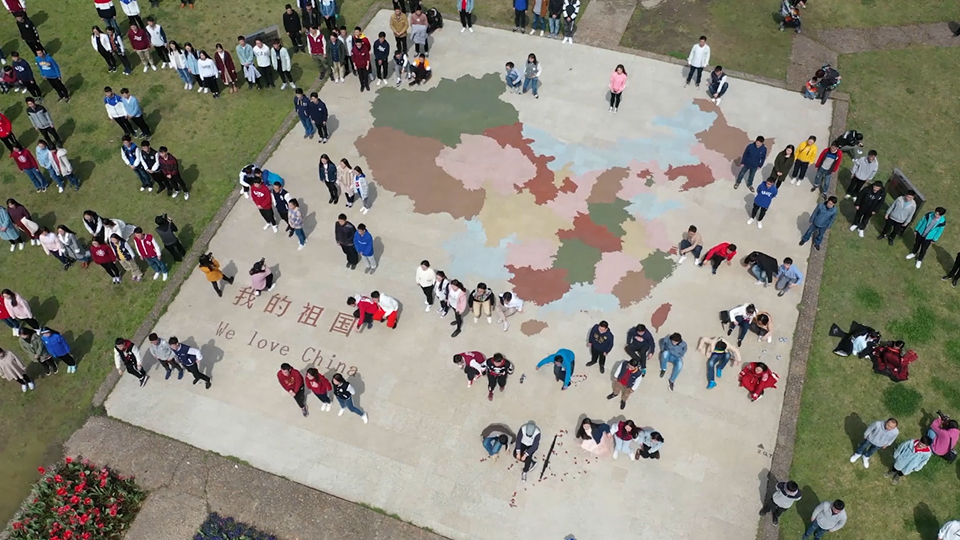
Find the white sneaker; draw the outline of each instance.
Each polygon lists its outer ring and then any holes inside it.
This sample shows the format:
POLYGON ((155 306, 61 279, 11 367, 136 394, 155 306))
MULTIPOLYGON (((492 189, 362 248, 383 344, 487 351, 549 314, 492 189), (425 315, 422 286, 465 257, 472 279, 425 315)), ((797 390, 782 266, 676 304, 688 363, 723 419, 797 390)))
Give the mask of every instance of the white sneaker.
POLYGON ((763 228, 762 223, 763 222, 758 221, 757 224, 758 224, 758 228, 761 229, 763 228))
MULTIPOLYGON (((851 199, 853 197, 849 194, 848 194, 843 198, 847 199, 851 199)), ((851 229, 852 231, 852 228, 851 229)))
POLYGON ((721 101, 722 98, 718 98, 715 100, 715 104, 717 105, 720 105, 721 101))
POLYGON ((153 187, 151 186, 152 187, 148 187, 147 190, 148 192, 152 192, 153 191, 153 187))
POLYGON ((171 196, 171 198, 177 198, 180 192, 178 191, 174 191, 174 192, 171 196))
POLYGON ((468 28, 468 29, 470 33, 474 33, 474 31, 472 27, 468 28))
POLYGON ((619 454, 619 452, 618 451, 614 451, 612 457, 613 459, 617 459, 619 454))
POLYGON ((280 90, 285 90, 287 86, 286 82, 285 84, 284 82, 281 86, 280 90))
POLYGON ((397 85, 399 86, 402 82, 401 78, 397 78, 396 82, 396 86, 397 85))
POLYGON ((344 83, 345 81, 345 80, 342 76, 339 80, 340 83, 344 83))
POLYGON ((145 73, 149 71, 149 66, 144 65, 146 66, 143 67, 143 72, 145 73))
POLYGON ((267 230, 271 225, 268 223, 267 223, 263 226, 263 230, 267 230))
POLYGON ((683 255, 678 259, 677 263, 678 265, 683 264, 686 258, 686 255, 683 255))
POLYGON ((29 382, 28 385, 27 384, 29 390, 33 390, 35 389, 35 385, 33 382, 29 382))
POLYGON ((377 79, 375 84, 376 86, 380 86, 381 84, 381 80, 379 79, 377 79))
POLYGON ((767 341, 768 343, 772 343, 772 336, 767 335, 769 336, 767 336, 767 341))
POLYGON ((342 407, 339 409, 338 416, 342 416, 344 413, 346 409, 342 407))
POLYGON ((921 268, 922 263, 923 262, 918 260, 915 265, 915 266, 917 269, 921 268))
POLYGON ((274 233, 276 234, 278 231, 278 227, 275 225, 273 225, 272 228, 274 233))
POLYGON ((140 190, 142 192, 144 192, 145 191, 145 187, 141 187, 140 190))
POLYGON ((492 317, 487 317, 486 319, 488 323, 488 324, 492 324, 492 317))
POLYGON ((475 317, 474 320, 475 323, 478 323, 479 319, 478 317, 475 317))
POLYGON ((864 236, 864 232, 863 230, 859 230, 858 232, 858 236, 861 238, 865 237, 864 236))
POLYGON ((914 253, 910 253, 904 258, 908 260, 915 258, 916 255, 914 253))
POLYGON ((764 281, 760 280, 756 280, 758 281, 755 281, 755 285, 763 285, 764 281))
POLYGON ((299 250, 297 251, 303 250, 305 246, 306 245, 300 244, 302 245, 299 245, 297 249, 299 250))
POLYGON ((753 217, 752 219, 751 217, 746 223, 747 225, 751 225, 754 221, 753 217))
POLYGON ((368 213, 368 209, 365 207, 364 206, 361 210, 362 215, 363 214, 367 214, 368 213))
POLYGON ((13 336, 17 337, 19 333, 17 328, 14 328, 12 331, 13 336))
POLYGON ((202 86, 198 88, 198 93, 200 93, 204 91, 205 89, 206 88, 202 87, 202 86))
POLYGON ((190 87, 189 83, 185 83, 184 86, 184 90, 189 90, 189 85, 190 87))
POLYGON ((209 88, 205 87, 203 89, 203 93, 207 94, 208 92, 209 94, 209 88))
POLYGON ((609 107, 608 110, 608 112, 613 112, 614 108, 613 110, 613 107, 609 107))
POLYGON ((63 193, 64 191, 64 187, 60 186, 57 188, 59 189, 59 193, 63 193))
POLYGON ((183 197, 186 202, 187 199, 188 201, 190 196, 189 192, 184 192, 184 197, 183 197))
POLYGON ((635 460, 635 454, 632 452, 631 451, 628 455, 629 459, 631 460, 635 460))
POLYGON ((855 225, 851 225, 849 228, 850 231, 852 231, 856 230, 857 226, 855 225))
POLYGON ((535 35, 533 34, 537 31, 535 29, 531 29, 529 36, 530 35, 535 35))
POLYGON ((159 272, 155 272, 154 277, 153 275, 153 280, 157 280, 160 276, 160 274, 159 272))
POLYGON ((167 281, 168 277, 168 273, 163 273, 162 276, 162 281, 167 281))
POLYGON ((541 30, 539 36, 542 37, 544 36, 544 32, 545 31, 541 30))
POLYGON ((425 307, 425 312, 429 313, 431 311, 431 307, 428 303, 425 307))
POLYGON ((503 321, 503 331, 505 332, 509 330, 510 325, 508 321, 503 321))
POLYGON ((25 384, 22 384, 21 387, 23 393, 27 392, 28 388, 29 387, 25 384))
POLYGON ((11 252, 14 252, 16 249, 16 244, 11 244, 10 249, 11 252))
POLYGON ((864 468, 869 468, 870 458, 866 456, 863 456, 862 459, 863 464, 864 468))
POLYGON ((368 422, 368 417, 366 413, 365 412, 361 418, 364 424, 367 424, 368 422))
POLYGON ((157 69, 156 65, 151 64, 151 66, 149 67, 151 67, 153 71, 157 71, 157 69))
POLYGON ((467 30, 465 29, 467 28, 463 27, 460 32, 463 33, 467 30))

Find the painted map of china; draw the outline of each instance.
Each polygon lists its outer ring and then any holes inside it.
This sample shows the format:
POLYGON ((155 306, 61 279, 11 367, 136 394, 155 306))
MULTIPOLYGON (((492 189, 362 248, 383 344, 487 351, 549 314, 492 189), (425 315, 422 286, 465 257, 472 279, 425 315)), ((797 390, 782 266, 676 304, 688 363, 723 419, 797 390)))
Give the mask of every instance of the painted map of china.
POLYGON ((518 296, 542 306, 541 311, 615 310, 638 303, 673 272, 675 263, 668 256, 679 238, 680 231, 667 231, 658 216, 684 209, 683 193, 731 176, 731 167, 750 140, 745 132, 729 125, 720 110, 707 100, 697 100, 671 117, 655 117, 654 124, 664 135, 656 138, 620 139, 613 145, 598 140, 597 146, 567 143, 557 137, 576 128, 576 116, 585 112, 557 110, 551 126, 532 127, 521 122, 514 106, 500 99, 505 87, 497 74, 443 80, 427 91, 381 90, 372 104, 374 126, 354 144, 367 160, 374 180, 383 188, 412 199, 416 214, 447 213, 468 227, 442 246, 453 260, 446 274, 483 276, 485 280, 509 280, 518 296))

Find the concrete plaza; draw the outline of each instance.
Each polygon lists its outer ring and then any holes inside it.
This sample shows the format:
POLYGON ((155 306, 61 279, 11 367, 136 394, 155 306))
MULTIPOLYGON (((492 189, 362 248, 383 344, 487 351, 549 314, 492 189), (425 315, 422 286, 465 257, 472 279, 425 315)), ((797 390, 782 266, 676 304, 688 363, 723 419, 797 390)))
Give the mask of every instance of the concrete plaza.
MULTIPOLYGON (((734 79, 719 109, 694 87, 685 88, 679 67, 630 55, 479 27, 471 35, 450 24, 432 37, 433 79, 423 88, 379 88, 360 94, 355 76, 342 85, 326 84, 320 95, 331 111, 329 144, 304 139, 297 125, 264 167, 286 178, 288 190, 303 203, 308 246, 297 252, 295 240, 267 231, 250 200, 240 199, 209 247, 236 281, 219 300, 199 270, 185 284, 154 331, 200 348, 213 388, 163 378, 163 370, 149 358, 152 379, 142 388, 125 376, 105 404, 110 415, 346 499, 375 506, 451 538, 708 538, 736 540, 753 537, 780 413, 782 390, 770 390, 760 402, 750 404, 731 367, 714 390, 706 391, 705 359, 695 351, 698 338, 720 333, 717 312, 750 301, 774 317, 773 344, 748 336, 742 348, 745 361, 764 360, 786 381, 800 289, 778 299, 774 289, 758 287, 737 261, 756 249, 780 259, 790 256, 805 272, 807 251, 796 244, 816 201, 808 186, 784 185, 761 229, 745 224, 753 197, 745 188, 731 189, 741 151, 758 134, 773 148, 756 182, 764 179, 777 152, 814 134, 827 144, 831 109, 779 89, 734 79), (512 289, 528 302, 509 330, 467 317, 462 335, 452 340, 450 320, 425 310, 413 273, 423 258, 472 289, 481 280, 498 293, 512 289), (674 392, 658 377, 656 361, 624 411, 605 397, 629 327, 643 322, 659 337, 680 331, 690 347, 674 392), (598 460, 582 451, 573 434, 582 415, 605 421, 627 418, 658 429, 666 439, 660 461, 598 460), (281 362, 348 375, 371 422, 322 411, 309 395, 310 416, 305 419, 274 377, 281 362), (558 434, 555 452, 542 482, 539 469, 521 484, 520 467, 507 455, 489 460, 479 442, 482 428, 500 422, 515 429, 532 418, 543 430, 539 462, 558 434), (370 213, 327 204, 328 193, 316 176, 320 153, 363 167, 372 186, 370 213), (504 353, 517 367, 504 392, 488 403, 482 382, 469 389, 451 362, 452 354, 473 350, 504 353), (399 328, 345 332, 346 296, 375 290, 396 297, 402 304, 399 328), (333 223, 341 211, 373 232, 380 267, 372 275, 349 269, 333 238, 333 223), (670 251, 690 223, 700 227, 707 249, 724 240, 739 245, 738 260, 715 275, 689 261, 678 267, 670 251), (543 62, 541 97, 508 94, 497 80, 507 59, 521 65, 531 51, 543 62), (586 331, 602 318, 608 320, 617 339, 605 375, 587 367, 586 331), (537 361, 563 347, 577 353, 574 385, 563 393, 549 371, 534 371, 537 361), (243 293, 248 268, 263 256, 275 272, 277 288, 256 299, 243 293), (618 114, 608 113, 605 98, 609 75, 617 64, 625 64, 631 79, 618 114)), ((388 12, 379 13, 365 31, 371 39, 388 28, 388 12)))

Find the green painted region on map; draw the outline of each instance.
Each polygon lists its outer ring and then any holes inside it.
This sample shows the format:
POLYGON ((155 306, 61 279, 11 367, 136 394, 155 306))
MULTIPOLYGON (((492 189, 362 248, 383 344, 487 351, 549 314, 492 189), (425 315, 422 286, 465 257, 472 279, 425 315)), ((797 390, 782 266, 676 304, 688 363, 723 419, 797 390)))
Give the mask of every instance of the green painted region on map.
POLYGON ((578 238, 563 239, 555 257, 554 267, 567 270, 566 280, 571 284, 582 283, 591 283, 594 279, 596 272, 596 266, 603 256, 600 249, 588 245, 578 238))

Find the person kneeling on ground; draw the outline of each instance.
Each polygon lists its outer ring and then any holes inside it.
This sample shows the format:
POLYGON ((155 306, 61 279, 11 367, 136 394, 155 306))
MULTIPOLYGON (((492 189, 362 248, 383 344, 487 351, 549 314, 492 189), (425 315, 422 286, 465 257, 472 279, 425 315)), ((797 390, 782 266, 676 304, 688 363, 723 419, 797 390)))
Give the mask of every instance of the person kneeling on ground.
POLYGON ((756 401, 760 399, 767 388, 776 388, 776 384, 779 378, 767 365, 761 362, 750 362, 741 371, 739 377, 740 386, 748 390, 751 401, 756 401))
POLYGON ((482 444, 488 455, 498 457, 501 450, 507 447, 514 442, 515 437, 510 429, 506 425, 500 424, 494 424, 484 429, 481 435, 482 444))
POLYGON ((772 316, 767 312, 762 311, 757 314, 750 326, 750 330, 758 335, 758 342, 763 340, 765 338, 768 343, 772 343, 772 332, 773 328, 772 321, 772 316))
POLYGON ((516 444, 514 450, 514 456, 517 461, 524 463, 521 478, 526 483, 528 471, 536 465, 535 454, 538 450, 541 438, 541 431, 534 421, 529 421, 521 427, 516 436, 516 444))
POLYGON ((932 442, 929 437, 924 436, 919 439, 913 439, 905 441, 898 446, 894 453, 894 462, 892 467, 885 475, 893 484, 897 484, 902 477, 921 470, 929 460, 932 455, 930 446, 932 442))
POLYGON ((640 443, 640 447, 636 450, 636 459, 642 458, 647 459, 660 459, 660 450, 664 443, 664 439, 662 435, 651 427, 647 427, 642 429, 639 433, 638 439, 640 443))
MULTIPOLYGON (((741 346, 744 339, 757 312, 754 304, 743 304, 732 309, 727 312, 727 321, 720 321, 729 323, 727 332, 727 336, 731 335, 735 329, 739 328, 737 340, 737 347, 741 346)), ((723 319, 723 312, 721 316, 723 319)))
POLYGON ((707 252, 697 265, 702 267, 705 262, 709 261, 711 266, 712 274, 716 274, 718 268, 725 259, 728 266, 732 264, 731 260, 735 257, 738 247, 734 244, 725 242, 716 245, 707 252))
POLYGON ((927 437, 931 439, 933 453, 945 459, 949 462, 953 462, 956 458, 957 454, 954 448, 960 438, 960 428, 957 421, 950 418, 939 410, 937 412, 938 418, 933 421, 930 428, 927 432, 927 437))
POLYGON ((486 374, 486 369, 485 365, 486 359, 484 355, 478 351, 460 353, 453 356, 453 363, 465 371, 468 382, 467 388, 472 387, 473 383, 482 376, 486 374))
POLYGON ((511 93, 521 93, 522 81, 520 74, 515 68, 515 64, 512 62, 507 62, 505 65, 505 80, 507 88, 511 93))
POLYGON ((778 264, 777 259, 759 251, 754 251, 747 255, 741 265, 748 268, 756 280, 755 284, 766 286, 772 283, 774 278, 778 272, 778 264))
POLYGON ((424 54, 420 54, 413 62, 411 65, 411 70, 413 74, 414 78, 409 84, 411 86, 418 85, 429 80, 432 74, 430 65, 424 54))

